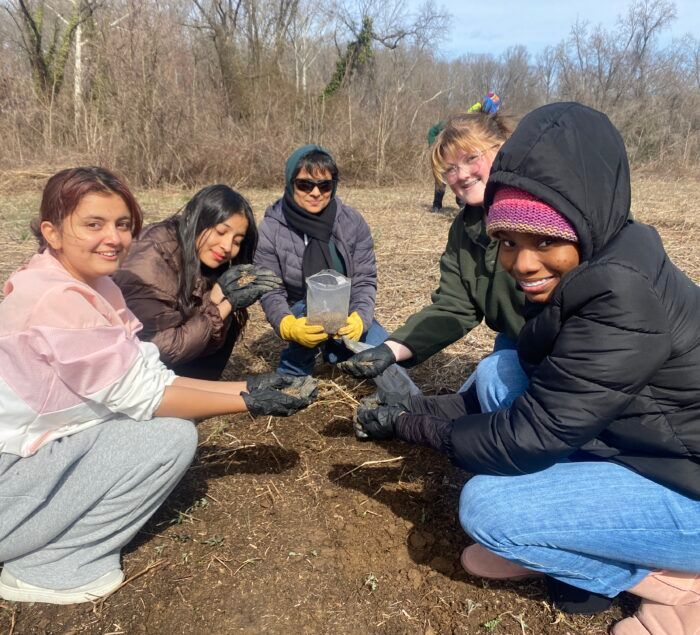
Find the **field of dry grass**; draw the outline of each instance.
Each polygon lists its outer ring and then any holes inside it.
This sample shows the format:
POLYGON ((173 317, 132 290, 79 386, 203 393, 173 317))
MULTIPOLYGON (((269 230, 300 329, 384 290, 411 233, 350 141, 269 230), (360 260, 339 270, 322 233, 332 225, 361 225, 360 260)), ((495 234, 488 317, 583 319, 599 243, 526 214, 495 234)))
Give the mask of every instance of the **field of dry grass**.
MULTIPOLYGON (((64 607, 0 604, 1 633, 259 633, 468 633, 525 634, 605 633, 610 624, 631 609, 627 600, 594 617, 558 615, 547 602, 540 582, 495 584, 467 577, 457 565, 458 552, 468 541, 459 528, 456 517, 458 492, 466 476, 437 454, 397 442, 360 444, 352 438, 350 421, 356 400, 372 389, 323 366, 320 398, 311 408, 289 419, 252 420, 245 415, 212 419, 200 425, 200 447, 196 461, 174 494, 126 551, 123 564, 132 581, 111 598, 94 606, 64 607)), ((432 186, 390 189, 340 189, 339 196, 364 213, 375 239, 379 271, 377 318, 390 332, 426 303, 438 280, 438 260, 456 208, 448 208, 440 215, 428 213, 432 186)), ((639 178, 634 178, 633 210, 637 219, 656 225, 674 262, 698 283, 700 279, 699 224, 700 181, 639 178)), ((4 279, 36 250, 27 223, 37 209, 42 177, 0 174, 0 278, 4 279)), ((453 391, 492 345, 493 333, 483 326, 411 372, 415 380, 427 393, 453 391)), ((243 341, 236 348, 227 373, 230 377, 273 369, 282 346, 256 307, 243 341)), ((149 220, 164 217, 184 203, 192 192, 160 190, 138 193, 149 220)), ((265 190, 246 190, 259 219, 278 193, 265 190)))

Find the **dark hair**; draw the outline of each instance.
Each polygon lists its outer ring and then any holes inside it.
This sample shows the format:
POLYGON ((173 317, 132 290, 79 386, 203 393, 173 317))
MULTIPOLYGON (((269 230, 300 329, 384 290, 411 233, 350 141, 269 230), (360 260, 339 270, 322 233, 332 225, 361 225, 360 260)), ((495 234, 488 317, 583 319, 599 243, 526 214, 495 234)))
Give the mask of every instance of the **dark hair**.
MULTIPOLYGON (((193 294, 198 277, 202 275, 208 278, 215 278, 230 264, 251 264, 257 246, 258 234, 252 209, 247 199, 226 185, 218 184, 208 186, 198 191, 172 218, 176 221, 178 241, 181 249, 181 265, 178 296, 178 307, 187 317, 194 311, 193 294), (203 232, 211 231, 215 226, 226 221, 233 215, 243 215, 249 223, 238 253, 235 258, 214 270, 209 269, 201 263, 197 251, 197 241, 203 232)), ((241 331, 247 320, 248 314, 246 309, 234 312, 233 319, 241 331)))
POLYGON ((71 168, 60 171, 49 178, 43 190, 39 217, 32 220, 30 226, 33 233, 39 242, 39 252, 44 251, 48 245, 41 231, 41 223, 47 221, 56 227, 60 227, 64 220, 71 215, 84 196, 91 193, 115 194, 121 197, 129 210, 132 223, 132 235, 138 238, 143 222, 142 211, 130 189, 123 178, 105 168, 92 166, 71 168))
POLYGON ((339 171, 337 165, 332 157, 325 152, 315 150, 300 158, 295 167, 292 173, 292 182, 303 168, 310 174, 313 175, 318 172, 326 171, 330 173, 333 180, 338 182, 339 176, 339 171))

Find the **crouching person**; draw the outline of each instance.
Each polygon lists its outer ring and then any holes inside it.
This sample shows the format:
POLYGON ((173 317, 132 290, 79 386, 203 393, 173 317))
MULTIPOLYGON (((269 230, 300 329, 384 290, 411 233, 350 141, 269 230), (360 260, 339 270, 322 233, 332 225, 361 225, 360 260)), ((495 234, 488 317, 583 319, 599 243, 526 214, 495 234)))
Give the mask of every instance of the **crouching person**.
POLYGON ((166 498, 192 463, 198 436, 191 419, 245 411, 256 414, 289 415, 312 401, 313 392, 295 398, 268 386, 269 382, 217 382, 178 377, 161 363, 156 345, 138 341, 140 323, 127 308, 121 292, 110 278, 142 225, 141 210, 122 179, 101 168, 77 168, 61 171, 49 179, 43 194, 40 219, 34 224, 41 250, 6 282, 0 313, 0 494, 2 509, 0 516, 0 596, 5 600, 65 604, 88 601, 109 594, 123 582, 119 553, 166 498))
POLYGON ((374 318, 377 272, 371 231, 361 214, 341 201, 336 195, 338 180, 338 167, 328 151, 316 144, 298 147, 288 158, 285 168, 285 187, 283 196, 267 209, 260 225, 260 237, 254 260, 255 265, 271 271, 282 279, 284 286, 266 293, 260 300, 267 319, 277 333, 288 345, 281 355, 277 372, 284 375, 306 376, 313 374, 317 353, 322 352, 326 361, 334 364, 352 355, 338 338, 342 336, 375 346, 386 340, 387 332, 374 318), (327 268, 349 277, 351 281, 349 315, 345 324, 335 333, 326 333, 321 325, 307 323, 305 279, 327 268))
POLYGON ((500 241, 499 261, 540 312, 522 327, 517 350, 526 367, 533 369, 527 390, 505 410, 463 417, 459 403, 449 396, 447 407, 419 402, 422 414, 414 414, 412 402, 358 412, 358 431, 369 436, 391 435, 440 448, 474 476, 465 486, 460 501, 460 522, 477 543, 464 549, 461 562, 471 574, 494 578, 513 578, 544 574, 581 589, 612 598, 624 590, 643 598, 639 612, 612 628, 615 635, 695 635, 700 632, 700 425, 700 289, 670 261, 654 228, 628 220, 631 182, 622 137, 603 114, 575 103, 546 105, 525 117, 495 160, 486 194, 488 234, 500 241))

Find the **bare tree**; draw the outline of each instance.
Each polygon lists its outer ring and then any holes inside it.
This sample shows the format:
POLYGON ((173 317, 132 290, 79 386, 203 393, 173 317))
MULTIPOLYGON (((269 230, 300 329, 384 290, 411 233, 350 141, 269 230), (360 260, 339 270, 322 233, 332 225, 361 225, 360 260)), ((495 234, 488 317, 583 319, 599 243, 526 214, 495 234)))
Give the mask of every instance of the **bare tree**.
POLYGON ((634 83, 636 96, 643 98, 647 91, 647 84, 646 77, 650 63, 649 56, 653 39, 671 23, 676 17, 675 5, 668 0, 637 0, 630 6, 626 19, 620 23, 629 34, 631 40, 630 55, 630 65, 636 81, 634 83))
POLYGON ((31 69, 36 92, 48 101, 59 93, 63 85, 66 68, 76 31, 79 27, 92 13, 97 3, 96 0, 75 0, 68 5, 57 9, 44 0, 10 0, 2 6, 15 25, 19 34, 22 48, 25 53, 31 69), (47 11, 53 15, 47 17, 47 11))
POLYGON ((551 101, 553 95, 556 87, 557 77, 557 69, 556 50, 551 46, 547 46, 536 56, 536 70, 539 80, 544 91, 544 101, 547 102, 551 101))
POLYGON ((295 88, 296 92, 306 93, 308 88, 308 70, 321 53, 327 50, 323 43, 331 37, 331 19, 328 13, 316 10, 316 6, 309 0, 304 0, 304 4, 300 5, 290 21, 287 31, 287 36, 292 48, 294 59, 294 68, 295 88))

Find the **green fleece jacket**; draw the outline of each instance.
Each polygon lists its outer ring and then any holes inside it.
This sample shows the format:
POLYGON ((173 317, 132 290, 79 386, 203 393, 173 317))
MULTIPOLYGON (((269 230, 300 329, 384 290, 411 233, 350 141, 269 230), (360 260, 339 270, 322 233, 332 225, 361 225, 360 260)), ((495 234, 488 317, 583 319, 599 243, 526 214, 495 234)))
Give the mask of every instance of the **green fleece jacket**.
POLYGON ((465 206, 451 226, 446 247, 440 261, 440 285, 432 295, 432 303, 408 319, 406 323, 392 334, 389 339, 404 344, 412 351, 413 357, 402 364, 410 367, 424 361, 450 344, 460 339, 484 319, 491 329, 515 339, 524 323, 523 310, 525 300, 523 293, 516 288, 514 280, 502 269, 497 260, 498 242, 490 240, 485 231, 483 208, 465 206))

